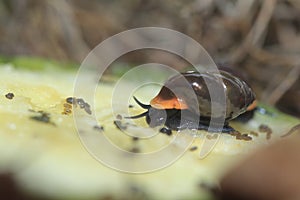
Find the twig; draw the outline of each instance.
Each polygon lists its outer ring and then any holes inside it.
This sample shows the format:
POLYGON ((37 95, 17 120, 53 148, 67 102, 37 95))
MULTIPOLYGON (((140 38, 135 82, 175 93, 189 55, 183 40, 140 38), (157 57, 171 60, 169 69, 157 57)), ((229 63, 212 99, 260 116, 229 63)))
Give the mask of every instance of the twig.
POLYGON ((250 49, 255 46, 260 46, 259 42, 265 32, 273 13, 277 1, 275 0, 264 0, 263 4, 260 11, 255 23, 243 42, 241 46, 233 53, 231 60, 232 61, 236 63, 243 59, 250 49))
POLYGON ((296 65, 296 66, 292 68, 287 76, 284 80, 280 81, 279 80, 280 84, 270 93, 268 91, 262 96, 266 97, 265 101, 263 98, 263 101, 271 105, 275 105, 276 103, 287 90, 296 82, 300 75, 300 65, 296 65))
POLYGON ((54 1, 46 1, 48 2, 48 6, 50 6, 54 9, 56 13, 55 14, 59 16, 60 21, 59 23, 63 32, 64 41, 66 42, 66 46, 71 54, 71 57, 76 60, 81 61, 90 51, 90 49, 83 39, 79 26, 76 22, 72 8, 69 2, 65 0, 56 0, 54 1))
POLYGON ((297 131, 300 132, 300 124, 298 124, 296 125, 290 129, 287 133, 281 136, 282 137, 286 137, 292 134, 297 131))
MULTIPOLYGON (((277 65, 286 66, 290 66, 296 64, 294 63, 299 63, 300 59, 293 54, 294 55, 283 55, 279 53, 273 53, 267 50, 259 48, 254 47, 249 53, 249 54, 253 59, 258 61, 262 63, 276 63, 277 65)), ((282 50, 278 52, 280 52, 284 51, 282 48, 282 50)))

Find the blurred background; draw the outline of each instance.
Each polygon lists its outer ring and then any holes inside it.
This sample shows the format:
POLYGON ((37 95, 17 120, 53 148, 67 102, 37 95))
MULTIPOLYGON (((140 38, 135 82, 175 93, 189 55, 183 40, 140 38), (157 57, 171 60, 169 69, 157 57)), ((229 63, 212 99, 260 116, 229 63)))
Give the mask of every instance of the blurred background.
MULTIPOLYGON (((149 0, 145 1, 139 0, 124 1, 108 0, 0 0, 0 55, 5 57, 30 56, 68 62, 80 63, 91 50, 102 41, 115 34, 128 29, 147 26, 155 26, 173 29, 188 35, 196 40, 204 47, 217 63, 232 68, 244 74, 256 93, 261 102, 271 105, 275 105, 282 110, 296 116, 300 117, 300 82, 299 78, 300 70, 300 1, 296 0, 191 0, 182 1, 174 0, 157 1, 149 0)), ((142 53, 132 53, 123 57, 121 62, 135 64, 146 63, 153 60, 173 66, 180 70, 186 67, 182 61, 171 55, 155 51, 149 51, 142 53)))

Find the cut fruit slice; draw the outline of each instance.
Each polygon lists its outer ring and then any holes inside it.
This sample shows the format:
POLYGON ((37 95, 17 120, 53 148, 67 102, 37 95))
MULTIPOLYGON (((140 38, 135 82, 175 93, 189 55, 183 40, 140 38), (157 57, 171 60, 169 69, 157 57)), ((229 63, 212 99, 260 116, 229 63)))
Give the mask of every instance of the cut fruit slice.
MULTIPOLYGON (((142 174, 130 174, 117 171, 106 166, 94 159, 83 146, 79 138, 74 124, 73 115, 74 109, 79 109, 80 115, 87 118, 91 116, 84 108, 76 107, 66 98, 73 97, 73 84, 76 72, 56 70, 34 72, 3 65, 0 69, 0 138, 0 173, 12 172, 22 190, 44 198, 57 199, 130 199, 134 198, 139 199, 145 198, 152 199, 210 199, 210 194, 200 185, 217 185, 220 178, 229 167, 260 146, 265 145, 279 138, 300 121, 280 113, 273 109, 268 109, 272 116, 256 112, 254 118, 247 123, 233 122, 229 124, 242 133, 239 137, 221 133, 219 140, 210 154, 201 160, 199 156, 204 141, 212 140, 217 135, 203 131, 196 131, 194 141, 180 158, 171 165, 150 173, 142 174), (263 124, 271 129, 268 139, 265 129, 258 129, 263 124), (243 134, 247 134, 249 140, 243 139, 243 134)), ((100 125, 87 123, 83 131, 87 134, 104 134, 113 144, 126 151, 137 153, 146 153, 154 151, 167 145, 173 145, 174 149, 185 150, 180 142, 172 143, 177 134, 185 134, 185 131, 174 133, 170 136, 160 133, 150 138, 140 139, 126 135, 122 131, 122 127, 117 124, 126 126, 133 131, 142 133, 148 128, 143 118, 138 120, 141 127, 128 125, 120 116, 114 117, 111 110, 111 103, 113 84, 105 83, 100 83, 94 98, 101 103, 90 109, 95 114, 100 125)), ((141 112, 132 100, 132 113, 136 114, 141 112)), ((142 99, 152 95, 153 91, 146 91, 142 99)), ((193 137, 187 133, 185 137, 193 137)), ((162 156, 155 159, 164 159, 162 156)))

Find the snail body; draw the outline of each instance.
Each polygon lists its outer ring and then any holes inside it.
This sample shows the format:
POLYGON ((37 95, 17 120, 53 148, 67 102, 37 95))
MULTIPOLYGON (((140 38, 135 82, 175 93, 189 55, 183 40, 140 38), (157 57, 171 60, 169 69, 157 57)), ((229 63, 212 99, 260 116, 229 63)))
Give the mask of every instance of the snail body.
POLYGON ((194 129, 208 130, 210 123, 217 125, 217 127, 221 127, 222 130, 209 129, 215 131, 229 132, 234 130, 228 125, 228 121, 233 119, 245 112, 255 107, 255 96, 251 88, 246 82, 226 71, 219 70, 218 72, 210 72, 202 73, 191 71, 176 75, 167 80, 157 95, 150 101, 150 105, 145 105, 134 98, 139 105, 147 110, 146 112, 129 118, 137 118, 145 116, 148 124, 152 127, 163 125, 173 130, 178 130, 187 128, 194 129), (221 125, 217 123, 223 123, 221 125))

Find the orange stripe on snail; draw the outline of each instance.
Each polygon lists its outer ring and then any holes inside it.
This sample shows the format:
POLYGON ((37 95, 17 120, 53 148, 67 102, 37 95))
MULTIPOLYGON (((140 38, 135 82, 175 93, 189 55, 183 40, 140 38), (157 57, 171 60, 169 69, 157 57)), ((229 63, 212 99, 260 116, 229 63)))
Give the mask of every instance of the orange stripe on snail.
POLYGON ((257 106, 257 100, 255 100, 247 107, 247 111, 249 111, 254 110, 257 106))
POLYGON ((177 109, 179 110, 184 109, 188 109, 188 107, 184 101, 175 97, 171 99, 164 99, 162 98, 158 95, 150 101, 150 105, 154 108, 159 109, 177 109))

